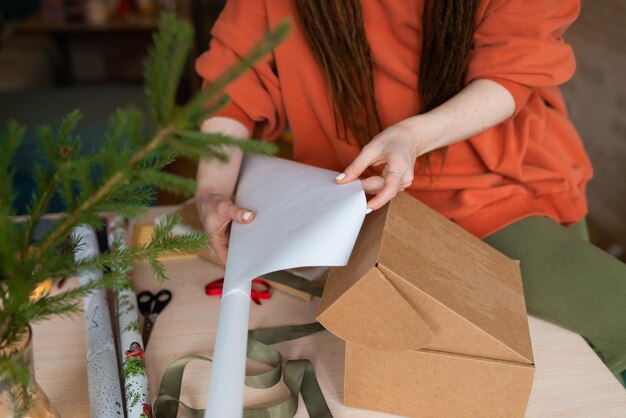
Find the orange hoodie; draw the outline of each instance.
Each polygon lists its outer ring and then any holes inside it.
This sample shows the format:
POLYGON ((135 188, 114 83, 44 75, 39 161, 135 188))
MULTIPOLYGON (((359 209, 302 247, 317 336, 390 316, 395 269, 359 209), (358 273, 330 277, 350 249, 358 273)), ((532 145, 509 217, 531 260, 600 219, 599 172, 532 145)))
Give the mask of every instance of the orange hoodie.
MULTIPOLYGON (((563 42, 562 35, 579 13, 579 0, 484 0, 481 4, 466 82, 478 79, 489 79, 499 83, 510 91, 516 102, 515 114, 508 120, 471 138, 450 146, 440 171, 437 152, 433 154, 433 176, 416 166, 414 182, 406 191, 477 236, 482 238, 522 218, 534 215, 547 216, 562 224, 569 225, 583 218, 587 211, 585 187, 592 174, 592 169, 575 129, 570 121, 558 86, 569 80, 574 73, 575 63, 571 47, 563 42)), ((232 102, 218 115, 235 119, 265 139, 272 139, 280 134, 288 123, 293 133, 295 160, 341 172, 359 154, 359 147, 337 138, 331 102, 323 72, 317 64, 298 25, 293 0, 229 0, 213 29, 213 39, 209 50, 197 59, 196 68, 201 77, 210 83, 230 64, 246 53, 270 27, 287 18, 294 22, 291 36, 270 55, 226 88, 232 102)), ((365 28, 374 62, 374 78, 377 104, 383 128, 419 113, 418 81, 423 1, 378 0, 361 2, 365 28)))

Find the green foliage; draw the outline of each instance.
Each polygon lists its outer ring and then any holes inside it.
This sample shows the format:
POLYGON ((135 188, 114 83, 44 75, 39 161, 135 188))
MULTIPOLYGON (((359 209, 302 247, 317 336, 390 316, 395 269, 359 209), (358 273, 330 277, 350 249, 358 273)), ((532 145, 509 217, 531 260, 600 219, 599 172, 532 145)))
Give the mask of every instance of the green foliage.
MULTIPOLYGON (((78 313, 82 299, 99 286, 129 287, 127 273, 135 260, 148 260, 158 280, 165 280, 168 274, 158 258, 165 253, 184 253, 198 250, 208 244, 207 236, 199 232, 174 237, 172 230, 181 219, 176 216, 165 217, 150 242, 136 247, 124 248, 116 246, 107 253, 78 261, 72 255, 81 242, 71 237, 72 230, 79 225, 89 225, 95 228, 103 228, 100 214, 109 213, 132 217, 146 210, 153 200, 155 188, 160 188, 189 196, 195 193, 195 183, 162 170, 178 156, 225 159, 225 147, 240 147, 244 152, 273 153, 274 146, 260 141, 242 141, 220 135, 202 133, 195 130, 202 121, 224 106, 229 99, 222 93, 224 87, 271 50, 288 33, 288 25, 283 23, 270 33, 239 62, 228 69, 207 89, 194 95, 186 104, 178 105, 175 101, 179 83, 193 41, 193 32, 190 24, 178 22, 172 15, 163 15, 145 70, 146 95, 151 118, 150 129, 145 128, 143 112, 133 107, 117 110, 112 116, 102 147, 89 153, 81 152, 81 140, 74 132, 82 117, 79 110, 72 112, 64 118, 56 129, 46 126, 38 129, 46 162, 34 167, 35 191, 31 197, 26 216, 19 220, 15 219, 12 160, 26 129, 15 122, 10 122, 0 133, 0 326, 0 348, 12 347, 26 331, 28 324, 47 319, 54 315, 68 315, 78 313), (77 275, 88 269, 100 269, 106 272, 102 280, 37 298, 30 297, 37 285, 48 279, 56 280, 77 275), (52 227, 35 241, 36 227, 48 211, 50 200, 56 196, 60 197, 67 209, 53 221, 52 227)), ((25 366, 0 356, 0 380, 7 379, 23 389, 27 386, 29 373, 25 366)), ((128 359, 125 374, 137 373, 139 365, 128 359)), ((16 399, 26 406, 28 398, 16 399)))

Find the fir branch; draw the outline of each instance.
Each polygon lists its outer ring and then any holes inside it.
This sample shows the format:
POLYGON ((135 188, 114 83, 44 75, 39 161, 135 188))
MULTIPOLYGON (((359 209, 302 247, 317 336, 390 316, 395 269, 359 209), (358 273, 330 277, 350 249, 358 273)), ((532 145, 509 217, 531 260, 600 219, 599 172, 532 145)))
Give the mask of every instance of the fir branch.
POLYGON ((143 181, 156 185, 161 189, 184 196, 193 196, 196 189, 196 182, 193 180, 157 170, 146 170, 139 174, 139 176, 143 181))
POLYGON ((154 246, 161 248, 163 253, 167 253, 188 254, 196 252, 204 248, 209 245, 209 240, 207 235, 202 232, 189 232, 182 235, 169 236, 162 240, 154 240, 154 246))
POLYGON ((185 130, 177 131, 177 140, 179 138, 185 142, 197 147, 208 146, 206 147, 226 146, 239 148, 245 153, 272 155, 276 152, 276 146, 271 143, 265 142, 261 140, 245 140, 233 138, 219 133, 208 133, 199 131, 185 130))
POLYGON ((127 130, 127 134, 131 144, 132 144, 136 147, 140 147, 145 141, 143 140, 147 139, 144 135, 144 115, 142 111, 138 108, 134 106, 130 106, 125 109, 125 119, 127 130))
MULTIPOLYGON (((42 127, 38 131, 47 164, 35 167, 36 189, 29 204, 26 222, 15 225, 13 219, 15 194, 12 188, 11 161, 25 129, 12 122, 0 136, 3 146, 0 156, 0 277, 0 347, 6 347, 18 340, 30 323, 58 315, 76 314, 83 296, 102 286, 128 286, 127 273, 135 260, 148 260, 160 281, 167 279, 167 271, 159 259, 162 254, 192 252, 205 247, 209 240, 205 233, 193 233, 176 236, 171 233, 179 219, 169 216, 156 228, 153 239, 148 244, 116 250, 76 262, 72 255, 81 242, 68 236, 76 225, 87 224, 99 229, 103 225, 98 213, 104 210, 131 215, 145 209, 152 200, 154 187, 193 193, 193 182, 160 171, 180 154, 225 159, 224 147, 237 147, 247 152, 271 153, 274 146, 251 141, 243 142, 220 136, 195 133, 191 130, 207 116, 222 108, 229 101, 222 91, 224 87, 269 52, 288 33, 286 25, 280 25, 276 32, 268 34, 260 45, 222 75, 207 89, 197 94, 184 106, 176 106, 176 91, 193 38, 190 24, 177 22, 172 16, 163 16, 146 69, 146 94, 155 129, 149 134, 143 130, 143 118, 137 109, 120 110, 112 117, 103 146, 88 155, 81 155, 81 142, 74 130, 83 115, 77 111, 69 113, 55 133, 50 127, 42 127), (45 279, 67 277, 92 268, 111 271, 101 279, 54 295, 47 295, 37 300, 29 300, 34 288, 45 279), (66 203, 67 210, 32 248, 31 241, 37 224, 48 209, 50 200, 58 193, 66 203)), ((7 376, 19 380, 19 372, 28 377, 28 367, 9 371, 10 363, 0 357, 0 379, 7 376)), ((19 400, 26 406, 27 397, 23 395, 19 400)))
POLYGON ((147 169, 158 170, 162 170, 172 163, 176 160, 177 156, 174 152, 168 152, 164 149, 160 149, 158 155, 151 156, 146 159, 148 163, 143 167, 147 169))
POLYGON ((44 153, 44 155, 49 162, 54 166, 55 157, 54 144, 54 140, 52 131, 51 127, 46 125, 47 126, 42 126, 37 129, 37 134, 41 141, 44 153))
POLYGON ((51 176, 45 176, 44 169, 40 164, 35 168, 37 175, 38 191, 33 194, 28 212, 30 215, 28 221, 28 229, 25 238, 24 245, 29 245, 33 238, 35 229, 42 217, 47 211, 50 201, 54 195, 60 179, 60 172, 58 171, 51 176))
MULTIPOLYGON (((63 220, 37 249, 37 253, 40 254, 46 251, 59 240, 68 235, 71 230, 78 222, 77 222, 86 211, 91 209, 105 197, 107 196, 111 189, 125 180, 127 172, 118 171, 112 176, 99 188, 97 192, 84 201, 82 205, 66 215, 63 220)), ((153 139, 133 156, 129 162, 129 168, 133 168, 157 147, 173 132, 173 127, 167 127, 162 129, 155 135, 153 139)))
POLYGON ((198 160, 203 158, 207 159, 211 158, 226 162, 228 161, 228 157, 224 152, 209 144, 193 145, 181 140, 174 138, 168 138, 166 143, 172 151, 179 155, 191 158, 191 159, 198 160))
POLYGON ((165 126, 170 122, 175 106, 175 97, 180 77, 186 63, 186 58, 192 46, 193 40, 193 32, 190 24, 184 23, 179 23, 172 14, 163 14, 159 23, 160 32, 153 39, 153 46, 149 51, 149 59, 145 67, 146 87, 146 94, 152 118, 158 126, 165 126))
POLYGON ((160 219, 154 230, 153 236, 151 241, 156 242, 161 241, 167 238, 172 232, 176 225, 180 224, 182 221, 182 216, 178 213, 168 213, 163 216, 160 219))
POLYGON ((277 25, 273 31, 267 33, 256 46, 237 62, 231 66, 225 71, 212 83, 206 88, 195 95, 183 108, 181 115, 185 115, 189 117, 198 117, 198 119, 189 121, 192 125, 182 125, 185 126, 195 126, 203 121, 209 114, 199 112, 198 109, 202 109, 207 103, 211 103, 215 100, 216 96, 221 96, 224 88, 274 49, 274 47, 287 37, 290 31, 290 24, 286 20, 277 25))
POLYGON ((114 272, 110 272, 103 275, 102 279, 97 280, 93 280, 83 285, 78 286, 57 294, 43 297, 36 301, 30 303, 25 309, 25 316, 30 317, 30 323, 34 323, 46 320, 53 316, 71 316, 81 311, 81 303, 84 298, 95 290, 110 287, 118 281, 122 275, 114 272))
POLYGON ((201 232, 195 232, 177 236, 172 235, 171 232, 176 224, 172 225, 169 220, 167 227, 159 227, 158 236, 155 234, 149 243, 125 248, 117 248, 106 253, 99 254, 98 256, 75 262, 58 270, 47 272, 55 277, 67 277, 76 275, 79 271, 92 269, 109 270, 124 272, 128 270, 133 261, 157 259, 167 253, 176 253, 181 254, 188 253, 192 253, 206 247, 209 243, 208 236, 201 232))
POLYGON ((178 114, 176 117, 176 125, 181 129, 186 129, 193 128, 197 126, 210 116, 216 113, 225 107, 230 101, 230 97, 223 93, 220 97, 215 98, 210 102, 202 103, 200 99, 192 103, 191 102, 186 106, 180 109, 178 114))
POLYGON ((160 262, 158 258, 151 258, 148 260, 154 275, 156 276, 158 282, 161 283, 165 282, 167 280, 167 276, 166 271, 164 265, 160 262))

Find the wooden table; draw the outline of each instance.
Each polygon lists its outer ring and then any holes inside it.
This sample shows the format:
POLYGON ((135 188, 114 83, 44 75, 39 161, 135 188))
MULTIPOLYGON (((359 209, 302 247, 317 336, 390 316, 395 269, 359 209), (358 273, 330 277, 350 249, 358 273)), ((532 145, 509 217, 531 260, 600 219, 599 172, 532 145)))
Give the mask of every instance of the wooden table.
MULTIPOLYGON (((576 417, 593 418, 626 417, 626 392, 586 344, 581 337, 535 318, 529 318, 537 372, 526 417, 539 418, 576 417)), ((204 296, 204 286, 208 281, 222 276, 222 269, 200 259, 166 261, 171 280, 164 285, 173 292, 173 301, 160 316, 154 328, 146 354, 149 380, 154 400, 162 373, 167 365, 178 357, 193 354, 209 355, 214 341, 219 303, 219 298, 204 296)), ((56 318, 34 326, 34 348, 37 379, 63 418, 83 418, 89 416, 83 322, 82 316, 70 319, 56 318)), ((326 331, 299 340, 275 345, 287 359, 310 358, 313 362, 320 384, 335 417, 393 417, 391 415, 350 408, 341 404, 343 382, 344 343, 339 339, 326 331)), ((314 319, 318 301, 304 302, 276 291, 270 301, 263 301, 262 306, 252 305, 250 321, 250 328, 310 322, 314 319)), ((203 407, 207 388, 210 366, 198 362, 185 374, 182 400, 196 407, 203 407)), ((263 406, 286 397, 289 391, 281 384, 265 391, 246 388, 246 406, 263 406)), ((139 263, 134 270, 136 290, 159 290, 147 264, 139 263)), ((308 417, 301 401, 297 417, 308 417)))

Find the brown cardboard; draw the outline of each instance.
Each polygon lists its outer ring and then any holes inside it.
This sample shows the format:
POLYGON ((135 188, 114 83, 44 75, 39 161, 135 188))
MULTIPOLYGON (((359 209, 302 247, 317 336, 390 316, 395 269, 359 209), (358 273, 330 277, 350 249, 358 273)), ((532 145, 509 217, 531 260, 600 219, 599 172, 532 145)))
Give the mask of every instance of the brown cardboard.
POLYGON ((402 193, 385 207, 367 216, 347 267, 331 269, 318 313, 318 320, 329 330, 347 342, 344 399, 347 405, 413 416, 515 417, 524 415, 534 372, 533 358, 518 262, 509 259, 407 194, 402 193))
POLYGON ((346 346, 346 364, 344 386, 344 401, 346 405, 409 416, 424 418, 446 418, 451 417, 474 418, 520 418, 524 417, 534 373, 534 367, 529 364, 491 360, 426 350, 391 352, 370 350, 348 342, 346 346))

